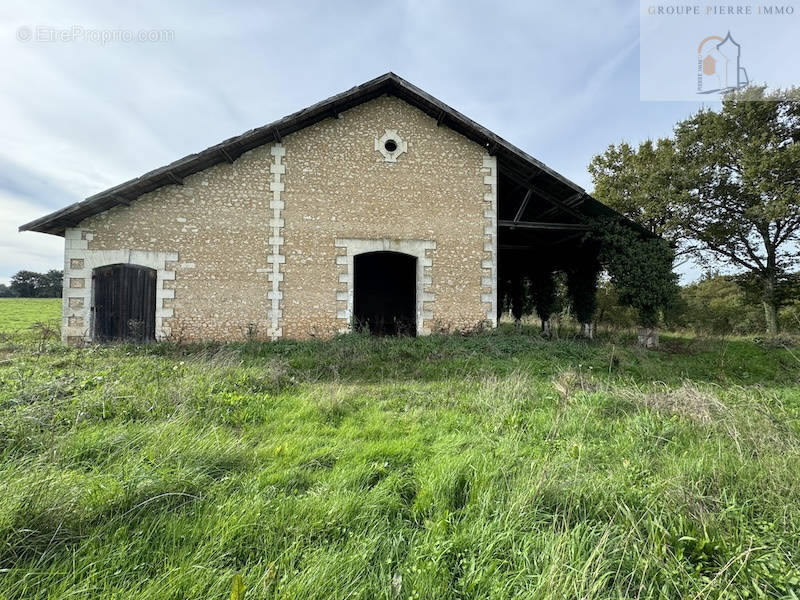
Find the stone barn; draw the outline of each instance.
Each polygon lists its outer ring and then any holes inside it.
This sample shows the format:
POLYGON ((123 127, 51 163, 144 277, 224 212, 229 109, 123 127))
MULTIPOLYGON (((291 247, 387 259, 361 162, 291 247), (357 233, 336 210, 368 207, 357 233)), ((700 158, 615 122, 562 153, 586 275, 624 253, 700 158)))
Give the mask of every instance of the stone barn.
POLYGON ((330 337, 358 326, 377 333, 404 333, 414 335, 497 326, 499 296, 516 287, 528 267, 564 269, 597 251, 584 242, 592 217, 613 213, 572 182, 513 145, 391 72, 291 115, 181 159, 19 227, 65 237, 62 337, 68 343, 122 339, 228 340, 330 337))

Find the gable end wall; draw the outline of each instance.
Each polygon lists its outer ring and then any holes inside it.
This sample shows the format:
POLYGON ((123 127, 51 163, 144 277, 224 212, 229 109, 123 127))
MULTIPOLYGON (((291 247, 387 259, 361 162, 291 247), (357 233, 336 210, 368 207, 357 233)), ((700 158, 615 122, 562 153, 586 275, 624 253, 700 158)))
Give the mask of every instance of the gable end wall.
POLYGON ((91 274, 84 265, 80 278, 72 267, 76 249, 98 257, 147 252, 162 259, 163 282, 159 281, 160 338, 180 340, 225 340, 329 337, 348 329, 348 246, 368 248, 407 248, 423 239, 425 245, 419 266, 420 314, 418 333, 469 328, 496 322, 496 162, 485 150, 397 98, 384 96, 285 137, 282 142, 250 150, 231 164, 222 163, 186 178, 183 185, 165 186, 132 202, 86 219, 68 235, 65 259, 65 339, 90 339, 90 312, 79 313, 68 298, 81 295, 91 303, 90 292, 69 290, 72 280, 91 287, 91 274), (374 145, 389 130, 401 136, 404 150, 392 163, 374 145), (77 236, 81 249, 73 248, 77 236))

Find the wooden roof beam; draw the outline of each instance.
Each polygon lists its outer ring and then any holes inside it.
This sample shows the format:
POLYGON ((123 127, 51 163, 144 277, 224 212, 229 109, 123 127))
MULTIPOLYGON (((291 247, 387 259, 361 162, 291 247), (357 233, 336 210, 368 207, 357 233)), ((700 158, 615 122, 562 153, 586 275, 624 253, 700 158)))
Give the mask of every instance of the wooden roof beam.
POLYGON ((526 209, 533 194, 532 188, 529 188, 526 193, 522 201, 514 218, 514 222, 516 223, 520 222, 524 212, 526 209))
POLYGON ((563 212, 583 222, 586 222, 586 216, 572 208, 551 194, 542 190, 534 190, 534 193, 541 198, 563 212))
POLYGON ((524 173, 515 170, 506 163, 498 163, 498 169, 500 173, 519 185, 525 187, 526 189, 530 187, 535 179, 544 172, 543 170, 532 166, 524 173))
MULTIPOLYGON (((510 171, 504 170, 504 174, 514 181, 532 191, 536 195, 567 214, 581 221, 585 222, 586 218, 583 214, 566 205, 564 201, 560 200, 551 194, 535 187, 531 183, 531 179, 539 173, 532 176, 524 177, 510 171)), ((568 201, 578 195, 582 197, 584 193, 580 192, 569 197, 568 201)))
MULTIPOLYGON (((583 193, 577 193, 562 201, 567 205, 571 207, 575 207, 580 205, 582 203, 583 193)), ((540 215, 540 217, 544 217, 554 213, 558 211, 558 207, 553 207, 540 215)))
POLYGON ((590 231, 593 227, 584 223, 567 223, 522 221, 502 220, 498 220, 498 226, 502 227, 549 231, 590 231))

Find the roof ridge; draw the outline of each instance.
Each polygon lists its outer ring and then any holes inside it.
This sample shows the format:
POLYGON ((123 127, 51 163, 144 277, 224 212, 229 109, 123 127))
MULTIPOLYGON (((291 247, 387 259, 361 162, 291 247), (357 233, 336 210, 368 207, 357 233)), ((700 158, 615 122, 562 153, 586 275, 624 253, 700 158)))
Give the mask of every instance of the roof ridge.
POLYGON ((196 153, 190 154, 161 167, 102 191, 19 227, 20 231, 34 231, 62 235, 65 229, 76 225, 85 218, 102 212, 120 204, 127 204, 144 194, 181 181, 186 177, 222 162, 232 162, 244 153, 267 143, 281 140, 285 136, 387 93, 395 95, 437 119, 437 123, 445 125, 477 143, 517 170, 543 173, 578 193, 586 194, 584 189, 512 144, 395 73, 389 71, 374 78, 272 122, 229 138, 196 153))

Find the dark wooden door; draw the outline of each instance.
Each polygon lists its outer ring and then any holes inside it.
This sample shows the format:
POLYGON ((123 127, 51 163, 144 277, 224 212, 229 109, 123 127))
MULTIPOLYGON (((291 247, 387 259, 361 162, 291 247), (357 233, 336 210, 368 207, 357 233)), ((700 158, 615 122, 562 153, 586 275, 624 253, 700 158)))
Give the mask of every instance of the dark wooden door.
POLYGON ((94 332, 96 341, 128 341, 141 342, 155 339, 156 270, 134 265, 118 264, 96 268, 93 272, 94 296, 94 332))

